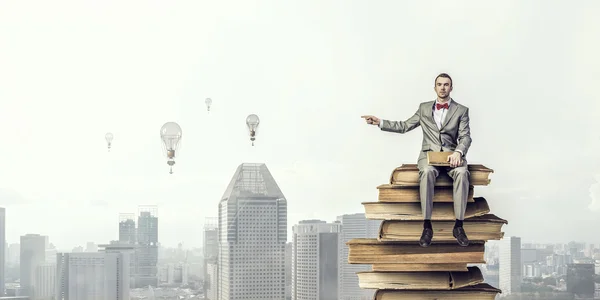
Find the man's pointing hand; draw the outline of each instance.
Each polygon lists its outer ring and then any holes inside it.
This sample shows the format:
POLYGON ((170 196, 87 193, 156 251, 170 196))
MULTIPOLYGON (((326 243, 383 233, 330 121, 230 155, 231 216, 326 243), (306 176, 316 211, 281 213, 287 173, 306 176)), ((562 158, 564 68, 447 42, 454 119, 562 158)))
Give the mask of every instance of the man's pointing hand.
POLYGON ((364 115, 360 117, 363 118, 366 120, 367 124, 375 125, 379 125, 380 123, 380 119, 374 116, 370 115, 364 115))

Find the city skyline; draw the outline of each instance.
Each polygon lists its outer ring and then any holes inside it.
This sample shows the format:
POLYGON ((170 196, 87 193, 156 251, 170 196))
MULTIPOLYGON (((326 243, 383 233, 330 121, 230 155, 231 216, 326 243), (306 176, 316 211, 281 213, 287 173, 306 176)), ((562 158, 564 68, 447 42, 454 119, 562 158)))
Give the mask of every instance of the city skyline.
POLYGON ((369 3, 351 0, 341 5, 312 2, 292 3, 272 0, 257 4, 238 0, 236 4, 189 2, 141 4, 114 2, 69 4, 41 3, 34 9, 22 2, 0 2, 0 120, 8 146, 0 148, 0 156, 4 157, 0 179, 0 206, 6 208, 6 238, 10 244, 29 232, 49 236, 58 249, 69 248, 90 241, 105 243, 116 238, 119 214, 134 211, 140 205, 158 205, 163 245, 201 245, 202 219, 216 215, 216 208, 235 168, 242 162, 266 163, 288 200, 289 225, 304 219, 334 220, 341 214, 363 211, 360 202, 376 199, 376 186, 388 181, 391 171, 402 163, 416 163, 422 133, 415 131, 400 137, 365 125, 360 116, 369 113, 386 119, 403 120, 411 116, 421 102, 434 100, 433 79, 441 72, 448 72, 454 80, 453 98, 470 108, 473 143, 467 161, 482 164, 494 170, 491 185, 474 189, 477 196, 489 197, 492 211, 510 221, 504 230, 508 234, 547 242, 577 240, 600 244, 600 237, 589 229, 600 228, 600 147, 597 91, 600 44, 597 39, 600 20, 593 15, 600 3, 585 0, 581 6, 564 2, 484 3, 439 1, 434 3, 369 3), (169 174, 158 131, 168 121, 176 121, 183 129, 182 147, 177 156, 173 174, 169 174), (253 147, 244 121, 249 114, 257 114, 261 121, 253 147), (107 152, 105 133, 114 133, 111 151, 107 152), (214 101, 209 113, 204 102, 207 97, 214 101))
MULTIPOLYGON (((503 239, 511 236, 514 237, 518 237, 523 245, 566 245, 570 243, 583 243, 587 245, 600 246, 600 243, 590 241, 569 239, 565 240, 545 241, 537 239, 515 235, 505 235, 503 239)), ((80 248, 85 249, 85 247, 92 243, 97 246, 111 242, 118 242, 118 232, 117 237, 108 241, 86 241, 67 246, 63 248, 57 247, 52 241, 52 237, 48 236, 49 242, 54 248, 53 249, 59 252, 72 252, 73 249, 80 248)), ((202 249, 204 241, 202 239, 199 245, 188 245, 184 240, 175 245, 171 245, 159 243, 159 248, 166 249, 178 249, 181 245, 185 250, 202 249)), ((331 220, 326 219, 312 218, 302 219, 297 222, 288 226, 293 229, 293 226, 301 224, 304 222, 314 220, 321 220, 327 222, 338 222, 340 217, 350 215, 364 214, 364 212, 347 212, 331 220)), ((6 247, 15 244, 19 245, 19 241, 11 241, 7 240, 6 247)), ((496 240, 491 240, 486 243, 493 245, 501 241, 496 240)), ((23 236, 30 234, 40 234, 38 233, 27 233, 22 235, 23 236)), ((288 242, 291 242, 292 235, 288 237, 288 242)), ((203 232, 205 229, 203 226, 203 232)))

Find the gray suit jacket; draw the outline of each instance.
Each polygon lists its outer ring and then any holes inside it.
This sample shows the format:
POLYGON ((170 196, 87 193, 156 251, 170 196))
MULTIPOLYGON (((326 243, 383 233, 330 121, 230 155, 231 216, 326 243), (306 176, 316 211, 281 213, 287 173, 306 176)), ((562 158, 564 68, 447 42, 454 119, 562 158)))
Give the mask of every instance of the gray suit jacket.
POLYGON ((423 131, 423 138, 419 161, 426 159, 426 151, 455 151, 462 152, 464 158, 466 156, 472 141, 470 134, 469 117, 469 109, 452 99, 445 117, 442 123, 442 127, 439 130, 433 118, 433 108, 436 101, 422 102, 414 115, 405 121, 399 121, 381 120, 380 129, 386 131, 400 133, 406 133, 420 126, 423 131))

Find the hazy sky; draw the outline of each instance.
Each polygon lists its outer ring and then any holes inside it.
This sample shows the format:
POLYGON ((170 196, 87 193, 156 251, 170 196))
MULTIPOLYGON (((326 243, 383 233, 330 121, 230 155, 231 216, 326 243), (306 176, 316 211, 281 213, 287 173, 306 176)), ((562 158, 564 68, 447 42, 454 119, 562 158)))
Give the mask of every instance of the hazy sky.
POLYGON ((438 72, 448 72, 454 79, 453 99, 470 108, 472 139, 469 163, 481 163, 495 170, 490 187, 476 187, 476 194, 487 197, 493 213, 509 221, 505 234, 521 236, 524 242, 579 240, 600 243, 600 117, 598 86, 600 81, 599 2, 588 1, 342 1, 50 1, 0 1, 0 126, 3 130, 0 152, 0 206, 6 207, 8 243, 17 242, 20 235, 34 233, 46 234, 57 247, 69 250, 90 240, 101 244, 118 237, 118 213, 136 211, 141 204, 159 204, 159 239, 165 246, 200 246, 204 217, 216 216, 217 204, 237 166, 243 162, 265 162, 288 200, 289 227, 303 219, 318 218, 333 221, 337 215, 364 211, 361 202, 377 200, 376 186, 387 182, 393 168, 403 163, 416 163, 422 135, 420 128, 404 135, 385 133, 365 124, 359 115, 370 114, 389 119, 406 119, 415 112, 420 102, 434 100, 433 81, 438 72), (183 130, 182 148, 171 176, 161 150, 159 128, 167 121, 179 122, 183 130), (255 148, 250 143, 244 117, 255 112, 261 119, 255 148), (113 151, 107 152, 104 134, 114 133, 113 151), (213 98, 211 113, 207 114, 204 98, 213 98))

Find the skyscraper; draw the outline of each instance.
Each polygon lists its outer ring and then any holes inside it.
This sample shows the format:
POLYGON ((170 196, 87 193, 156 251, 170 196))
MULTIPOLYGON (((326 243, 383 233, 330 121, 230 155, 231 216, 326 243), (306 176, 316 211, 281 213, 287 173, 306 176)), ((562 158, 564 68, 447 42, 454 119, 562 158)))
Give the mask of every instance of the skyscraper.
POLYGON ((499 252, 499 288, 502 292, 503 295, 509 295, 513 293, 519 293, 522 279, 521 248, 521 237, 506 237, 500 241, 499 252))
POLYGON ((129 274, 130 278, 129 283, 131 288, 136 288, 137 272, 136 274, 137 262, 137 249, 136 245, 126 242, 116 241, 112 241, 108 244, 103 244, 99 245, 99 252, 110 253, 121 253, 126 257, 129 262, 129 274))
POLYGON ((136 236, 136 231, 135 214, 131 213, 121 213, 119 216, 119 242, 126 243, 135 244, 137 239, 136 236))
POLYGON ((5 209, 0 206, 0 296, 4 296, 5 284, 5 267, 6 255, 5 251, 6 247, 5 242, 6 242, 5 233, 5 224, 6 226, 5 217, 5 209))
POLYGON ((157 206, 140 206, 139 211, 137 233, 137 241, 138 245, 137 250, 137 258, 136 283, 137 287, 145 287, 149 286, 157 287, 158 283, 158 270, 157 266, 158 260, 158 225, 157 206))
POLYGON ((107 299, 122 300, 126 300, 130 299, 130 293, 129 274, 130 266, 127 254, 115 252, 111 253, 107 252, 98 252, 96 253, 59 253, 57 256, 56 273, 57 271, 57 279, 56 299, 63 300, 103 300, 107 299))
POLYGON ((318 220, 307 220, 293 226, 292 272, 292 300, 338 300, 338 271, 339 257, 341 242, 341 223, 338 222, 331 224, 318 220))
POLYGON ((218 288, 219 300, 242 300, 246 299, 281 300, 285 299, 285 246, 287 238, 287 201, 265 164, 244 163, 238 167, 218 206, 219 232, 218 275, 220 279, 218 288))
POLYGON ((205 218, 204 230, 203 235, 203 246, 204 268, 204 290, 210 290, 214 294, 217 289, 216 283, 217 281, 214 275, 215 272, 218 272, 216 267, 218 254, 219 250, 218 235, 218 217, 205 218), (209 273, 209 265, 211 265, 210 270, 213 274, 209 273))
POLYGON ((31 299, 42 300, 50 300, 54 299, 55 294, 56 282, 56 258, 54 258, 55 261, 51 263, 46 262, 37 266, 35 271, 34 278, 35 296, 31 299))
POLYGON ((45 252, 48 241, 47 237, 37 234, 29 234, 20 237, 20 285, 27 296, 33 297, 35 290, 35 274, 38 266, 45 264, 45 252))
POLYGON ((368 300, 372 299, 374 291, 366 289, 361 289, 359 285, 357 272, 370 270, 370 265, 348 264, 348 255, 349 249, 346 244, 349 240, 357 238, 376 238, 378 233, 379 226, 382 222, 379 220, 372 220, 366 219, 365 213, 357 213, 355 214, 346 214, 338 217, 337 220, 342 223, 342 244, 339 263, 340 267, 339 274, 339 300, 368 300))
POLYGON ((205 290, 206 300, 218 300, 218 273, 217 266, 216 262, 212 262, 207 264, 207 270, 205 279, 205 283, 206 288, 205 290))
POLYGON ((288 242, 286 243, 285 252, 285 294, 286 300, 291 300, 292 298, 291 294, 292 280, 292 262, 293 242, 288 242))
POLYGON ((216 260, 219 251, 218 240, 218 218, 207 218, 204 225, 203 244, 203 254, 205 258, 210 261, 212 260, 216 260))

